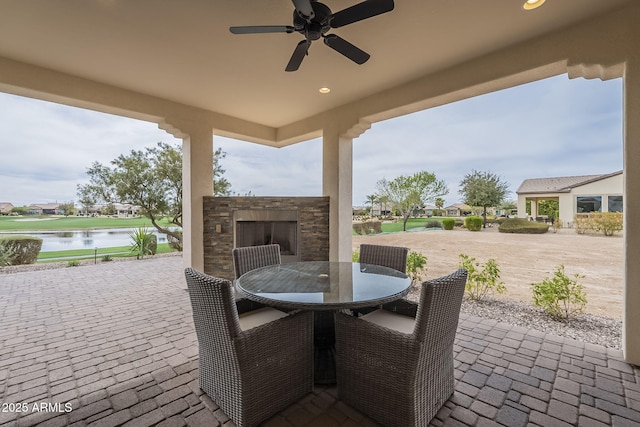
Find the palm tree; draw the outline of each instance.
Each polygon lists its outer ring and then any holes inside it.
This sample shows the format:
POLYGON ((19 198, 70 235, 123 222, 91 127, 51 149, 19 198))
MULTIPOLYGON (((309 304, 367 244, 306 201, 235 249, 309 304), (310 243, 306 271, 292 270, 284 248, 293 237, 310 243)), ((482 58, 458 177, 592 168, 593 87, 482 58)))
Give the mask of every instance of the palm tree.
MULTIPOLYGON (((445 202, 446 201, 442 198, 439 197, 435 199, 435 205, 438 210, 441 211, 443 208, 445 202)), ((441 212, 440 215, 438 216, 441 216, 441 212)))
POLYGON ((378 197, 377 201, 380 205, 380 214, 382 217, 383 208, 383 204, 386 209, 387 205, 387 204, 389 200, 388 196, 384 195, 378 197))
POLYGON ((378 200, 378 195, 376 194, 366 195, 367 199, 367 203, 371 205, 370 212, 370 217, 373 218, 373 206, 378 200))

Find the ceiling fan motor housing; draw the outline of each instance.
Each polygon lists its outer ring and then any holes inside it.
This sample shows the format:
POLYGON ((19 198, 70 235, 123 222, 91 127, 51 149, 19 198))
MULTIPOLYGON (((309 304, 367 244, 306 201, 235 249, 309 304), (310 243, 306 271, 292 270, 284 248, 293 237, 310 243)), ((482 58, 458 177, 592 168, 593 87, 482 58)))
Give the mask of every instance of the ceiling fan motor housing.
POLYGON ((314 11, 315 15, 309 22, 296 11, 293 12, 293 21, 295 30, 305 36, 307 40, 317 40, 322 37, 325 33, 331 29, 329 18, 333 15, 329 7, 321 3, 313 1, 311 4, 314 11))

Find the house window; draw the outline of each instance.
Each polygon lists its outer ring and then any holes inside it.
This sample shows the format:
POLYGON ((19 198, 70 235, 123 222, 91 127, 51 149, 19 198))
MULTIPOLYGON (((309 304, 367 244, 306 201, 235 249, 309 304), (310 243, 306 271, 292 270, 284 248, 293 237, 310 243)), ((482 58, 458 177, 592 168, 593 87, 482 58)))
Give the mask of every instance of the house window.
POLYGON ((611 212, 623 212, 623 196, 609 196, 608 199, 608 211, 611 212))
POLYGON ((578 213, 601 212, 602 202, 602 196, 581 196, 576 198, 576 204, 577 202, 576 211, 578 213))

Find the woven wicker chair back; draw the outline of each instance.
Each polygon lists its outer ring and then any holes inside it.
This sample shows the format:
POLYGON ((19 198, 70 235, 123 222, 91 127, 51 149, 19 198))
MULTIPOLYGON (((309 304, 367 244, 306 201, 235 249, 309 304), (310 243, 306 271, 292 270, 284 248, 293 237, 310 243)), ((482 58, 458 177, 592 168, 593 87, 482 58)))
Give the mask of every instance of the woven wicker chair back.
POLYGON ((229 345, 231 339, 240 333, 238 313, 235 304, 235 293, 233 283, 228 280, 204 274, 192 268, 186 268, 185 274, 193 311, 194 322, 199 340, 201 335, 206 340, 210 340, 214 336, 215 344, 229 345), (207 331, 198 331, 205 327, 207 331))
POLYGON ((362 263, 377 265, 388 267, 406 273, 406 265, 408 252, 408 248, 404 247, 377 245, 365 244, 360 244, 360 255, 359 262, 362 263))
POLYGON ((448 348, 453 345, 458 322, 461 304, 463 298, 467 276, 467 269, 458 269, 450 275, 427 281, 423 283, 416 319, 416 326, 414 334, 418 341, 424 342, 424 348, 448 348))
POLYGON ((280 246, 277 244, 266 245, 235 248, 232 250, 234 266, 235 278, 237 279, 243 274, 254 269, 267 266, 281 264, 280 246))

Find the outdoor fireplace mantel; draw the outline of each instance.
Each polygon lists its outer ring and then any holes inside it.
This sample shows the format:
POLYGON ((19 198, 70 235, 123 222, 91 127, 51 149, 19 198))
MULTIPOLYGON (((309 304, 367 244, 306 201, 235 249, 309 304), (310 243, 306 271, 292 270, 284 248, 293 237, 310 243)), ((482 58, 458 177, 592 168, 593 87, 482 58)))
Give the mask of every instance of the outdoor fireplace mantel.
POLYGON ((327 260, 329 255, 329 197, 205 197, 203 201, 204 231, 203 235, 205 266, 206 273, 229 279, 234 279, 231 251, 234 247, 268 243, 280 243, 283 261, 316 261, 327 260))

